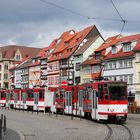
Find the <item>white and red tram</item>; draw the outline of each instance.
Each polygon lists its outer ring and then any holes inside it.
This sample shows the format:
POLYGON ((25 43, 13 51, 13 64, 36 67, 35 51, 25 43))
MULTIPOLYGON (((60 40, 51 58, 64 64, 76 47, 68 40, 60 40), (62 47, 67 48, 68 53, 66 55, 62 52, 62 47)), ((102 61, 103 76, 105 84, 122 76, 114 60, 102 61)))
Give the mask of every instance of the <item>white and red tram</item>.
POLYGON ((68 87, 65 89, 57 89, 53 92, 54 96, 54 101, 51 107, 51 111, 54 112, 62 110, 67 114, 78 115, 80 115, 84 117, 89 117, 95 120, 106 120, 111 119, 109 120, 125 121, 127 117, 128 110, 127 107, 128 103, 127 96, 127 86, 126 82, 118 81, 101 81, 93 83, 85 84, 77 86, 72 86, 68 87))
POLYGON ((0 90, 0 102, 1 106, 11 107, 15 108, 33 110, 45 111, 47 109, 54 113, 63 112, 66 114, 76 115, 85 117, 89 117, 95 120, 108 120, 108 119, 120 121, 125 121, 127 117, 128 110, 127 107, 128 103, 127 96, 127 86, 126 82, 118 81, 99 81, 97 82, 80 85, 73 86, 69 86, 64 89, 60 87, 58 88, 53 88, 45 89, 45 90, 41 88, 31 89, 24 89, 4 90, 0 90))

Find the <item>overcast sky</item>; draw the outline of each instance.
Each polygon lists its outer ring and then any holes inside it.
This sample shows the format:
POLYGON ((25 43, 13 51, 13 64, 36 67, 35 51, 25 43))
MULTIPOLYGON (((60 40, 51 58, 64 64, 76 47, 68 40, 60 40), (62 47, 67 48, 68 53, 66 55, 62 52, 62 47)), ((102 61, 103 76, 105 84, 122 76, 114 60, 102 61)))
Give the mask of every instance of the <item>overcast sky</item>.
MULTIPOLYGON (((66 11, 54 6, 50 5, 39 0, 0 0, 0 45, 7 45, 12 44, 25 45, 35 47, 44 47, 48 46, 50 42, 54 39, 58 37, 65 31, 72 29, 78 31, 88 26, 92 25, 96 25, 99 30, 104 38, 114 35, 119 34, 122 26, 122 23, 118 21, 103 20, 99 20, 87 19, 87 17, 93 17, 117 19, 121 19, 120 18, 109 0, 42 0, 44 1, 51 2, 55 4, 66 8, 86 16, 80 16, 70 12, 66 11)), ((124 19, 129 20, 140 20, 140 0, 113 0, 121 15, 124 19)), ((140 33, 140 22, 127 22, 122 34, 129 34, 140 33)))

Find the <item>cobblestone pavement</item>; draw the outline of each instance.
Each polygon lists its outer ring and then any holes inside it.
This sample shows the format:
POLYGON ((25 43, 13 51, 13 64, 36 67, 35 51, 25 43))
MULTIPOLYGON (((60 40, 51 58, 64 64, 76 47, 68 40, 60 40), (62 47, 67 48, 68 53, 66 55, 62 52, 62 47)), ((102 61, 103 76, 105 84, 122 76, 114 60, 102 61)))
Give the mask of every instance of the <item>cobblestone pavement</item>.
MULTIPOLYGON (((33 113, 33 115, 31 112, 27 113, 28 112, 5 110, 1 110, 1 114, 2 113, 7 116, 7 127, 15 131, 19 132, 23 135, 25 140, 102 140, 107 135, 108 131, 108 130, 105 125, 98 123, 82 119, 81 122, 79 118, 74 118, 72 121, 70 116, 66 116, 64 117, 60 115, 57 116, 57 119, 55 115, 53 115, 49 116, 48 114, 44 115, 43 113, 39 113, 37 116, 37 113, 33 113)), ((12 139, 15 140, 19 140, 17 139, 12 139)))
MULTIPOLYGON (((53 115, 49 116, 48 114, 44 115, 43 113, 39 113, 38 116, 34 111, 33 115, 32 112, 15 111, 7 110, 0 110, 0 112, 7 116, 7 125, 8 129, 7 133, 10 137, 11 133, 14 136, 9 139, 12 140, 19 140, 19 136, 21 136, 22 140, 104 140, 107 135, 109 131, 105 125, 100 123, 95 122, 82 119, 80 122, 80 119, 75 117, 72 121, 70 116, 66 116, 58 115, 59 116, 53 115)), ((134 140, 140 140, 140 114, 129 114, 125 126, 127 126, 130 131, 132 132, 134 140)), ((130 140, 128 130, 124 127, 120 125, 112 124, 107 124, 111 127, 112 131, 112 134, 110 138, 110 140, 125 140, 129 139, 130 140)), ((5 138, 5 140, 9 140, 6 137, 5 138)))

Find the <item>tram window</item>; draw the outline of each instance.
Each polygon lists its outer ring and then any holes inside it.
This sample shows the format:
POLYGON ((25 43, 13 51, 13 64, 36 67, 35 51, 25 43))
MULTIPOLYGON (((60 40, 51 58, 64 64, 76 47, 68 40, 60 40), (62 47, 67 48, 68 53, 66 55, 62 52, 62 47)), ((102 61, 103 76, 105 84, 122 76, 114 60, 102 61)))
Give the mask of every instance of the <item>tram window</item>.
POLYGON ((82 107, 83 97, 83 91, 81 89, 79 92, 79 107, 82 107))
POLYGON ((101 84, 99 84, 98 87, 99 99, 103 99, 103 85, 101 84))
POLYGON ((42 99, 44 98, 44 92, 45 91, 41 90, 39 92, 39 98, 42 99))
POLYGON ((34 94, 33 91, 29 91, 27 94, 29 99, 30 98, 33 99, 34 98, 34 94))
POLYGON ((6 93, 2 92, 1 94, 1 98, 6 98, 6 93))
POLYGON ((108 93, 108 89, 107 88, 103 89, 105 90, 105 99, 108 100, 109 98, 108 93))
POLYGON ((104 87, 107 87, 107 84, 105 82, 104 87))
POLYGON ((95 93, 97 92, 93 91, 93 102, 92 100, 93 104, 93 110, 95 108, 94 103, 95 93))

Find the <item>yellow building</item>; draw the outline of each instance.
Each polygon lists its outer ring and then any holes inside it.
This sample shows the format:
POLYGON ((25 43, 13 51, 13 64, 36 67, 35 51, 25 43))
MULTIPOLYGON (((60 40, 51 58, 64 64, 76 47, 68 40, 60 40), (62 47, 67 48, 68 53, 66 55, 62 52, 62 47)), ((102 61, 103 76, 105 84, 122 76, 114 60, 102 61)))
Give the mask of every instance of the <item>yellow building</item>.
POLYGON ((136 91, 135 96, 135 100, 137 104, 137 106, 140 106, 140 51, 136 51, 135 49, 135 54, 134 69, 134 78, 135 82, 134 80, 136 91))

